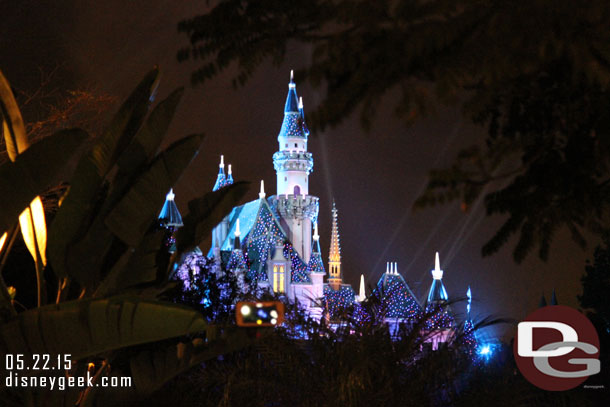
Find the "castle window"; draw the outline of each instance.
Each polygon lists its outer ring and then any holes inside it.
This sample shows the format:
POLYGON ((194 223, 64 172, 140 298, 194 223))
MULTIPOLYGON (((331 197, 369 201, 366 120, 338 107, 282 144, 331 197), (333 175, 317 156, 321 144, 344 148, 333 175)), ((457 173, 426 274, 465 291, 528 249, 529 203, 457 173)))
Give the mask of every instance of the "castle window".
POLYGON ((286 142, 285 147, 288 148, 288 144, 286 142))
POLYGON ((287 177, 285 177, 284 181, 287 181, 287 177))
POLYGON ((297 185, 295 187, 294 185, 293 193, 296 197, 296 195, 300 195, 301 194, 300 187, 301 186, 297 185))
POLYGON ((273 291, 277 293, 282 293, 285 291, 284 288, 284 282, 285 274, 284 265, 279 264, 281 265, 274 265, 273 268, 273 291))
POLYGON ((295 148, 299 147, 298 146, 297 142, 296 144, 295 142, 295 148))

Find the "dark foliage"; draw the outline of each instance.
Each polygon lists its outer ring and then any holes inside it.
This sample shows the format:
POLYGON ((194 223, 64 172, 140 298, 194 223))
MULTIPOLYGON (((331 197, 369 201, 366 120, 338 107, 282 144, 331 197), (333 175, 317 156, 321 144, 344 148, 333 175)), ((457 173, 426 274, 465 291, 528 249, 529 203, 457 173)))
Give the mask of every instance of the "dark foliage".
POLYGON ((193 59, 201 65, 191 76, 194 84, 210 79, 234 63, 239 67, 233 85, 242 85, 265 60, 280 64, 293 40, 312 48, 312 62, 297 72, 297 79, 307 79, 327 92, 323 100, 307 118, 314 129, 337 124, 357 110, 367 129, 383 96, 391 90, 401 94, 394 110, 408 123, 430 112, 438 102, 463 104, 465 116, 487 129, 487 135, 475 146, 463 150, 450 168, 432 171, 428 188, 416 204, 416 208, 460 199, 464 211, 483 193, 488 215, 503 214, 507 220, 483 248, 483 255, 493 254, 515 234, 519 238, 512 255, 519 263, 535 248, 542 259, 548 259, 551 242, 556 231, 567 226, 578 245, 584 246, 583 230, 599 234, 602 226, 607 226, 610 145, 608 111, 610 72, 610 30, 607 24, 610 14, 610 2, 597 0, 576 5, 570 0, 545 0, 530 2, 466 0, 459 1, 445 0, 423 1, 297 0, 289 2, 274 0, 221 0, 208 14, 182 21, 177 28, 188 36, 191 44, 178 52, 178 60, 193 59))

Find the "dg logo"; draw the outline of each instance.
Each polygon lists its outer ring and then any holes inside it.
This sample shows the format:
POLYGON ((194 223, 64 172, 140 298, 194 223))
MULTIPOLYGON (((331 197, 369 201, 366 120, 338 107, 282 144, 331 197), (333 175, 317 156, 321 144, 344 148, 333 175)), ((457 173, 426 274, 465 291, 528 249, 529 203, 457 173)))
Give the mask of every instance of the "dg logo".
POLYGON ((583 314, 570 307, 557 305, 540 308, 529 315, 523 322, 519 323, 513 351, 518 368, 526 379, 536 386, 546 390, 555 391, 569 390, 580 385, 590 376, 600 372, 599 351, 599 338, 593 325, 583 314))

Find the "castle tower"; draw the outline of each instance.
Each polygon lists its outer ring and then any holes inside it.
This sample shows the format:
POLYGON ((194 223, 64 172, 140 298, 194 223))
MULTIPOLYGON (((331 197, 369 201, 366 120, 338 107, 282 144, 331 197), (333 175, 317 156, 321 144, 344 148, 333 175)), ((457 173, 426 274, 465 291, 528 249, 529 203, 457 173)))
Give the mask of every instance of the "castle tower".
POLYGON ((440 267, 439 253, 436 251, 435 262, 435 268, 431 272, 433 279, 433 281, 429 291, 426 303, 429 305, 441 305, 445 304, 448 300, 448 296, 445 288, 442 282, 443 271, 440 267))
MULTIPOLYGON (((228 235, 229 225, 228 217, 225 217, 222 222, 213 229, 212 236, 212 248, 218 266, 220 263, 220 249, 222 244, 228 235)), ((231 164, 229 167, 228 177, 225 176, 224 167, 225 167, 223 154, 220 157, 219 170, 217 178, 212 191, 216 191, 233 183, 231 164)))
POLYGON ((313 168, 313 158, 311 153, 307 151, 307 141, 309 132, 305 123, 302 100, 298 99, 292 71, 284 112, 284 119, 278 136, 279 150, 273 156, 273 162, 277 177, 277 209, 280 215, 282 223, 294 248, 305 262, 309 261, 311 253, 312 231, 312 222, 317 219, 318 211, 318 198, 308 194, 309 185, 308 178, 313 168))
POLYGON ((164 243, 170 253, 174 253, 176 250, 174 234, 177 229, 183 226, 183 223, 181 215, 174 201, 175 195, 172 188, 166 196, 166 199, 158 218, 161 224, 169 233, 166 237, 164 243))
POLYGON ((342 283, 341 264, 340 243, 339 239, 338 222, 337 216, 338 212, 334 201, 333 203, 332 214, 332 222, 331 241, 329 253, 329 276, 328 280, 329 284, 334 290, 338 290, 342 283))

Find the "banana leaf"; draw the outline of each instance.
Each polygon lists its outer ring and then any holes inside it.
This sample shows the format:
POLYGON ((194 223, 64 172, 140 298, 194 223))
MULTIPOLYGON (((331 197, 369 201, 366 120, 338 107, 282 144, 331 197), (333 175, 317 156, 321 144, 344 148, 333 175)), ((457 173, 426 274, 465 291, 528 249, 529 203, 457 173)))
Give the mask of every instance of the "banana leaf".
POLYGON ((14 162, 18 154, 23 152, 28 148, 29 144, 20 110, 17 104, 10 86, 10 85, 0 70, 0 119, 3 119, 2 125, 7 152, 10 160, 14 162))
POLYGON ((163 199, 167 192, 174 184, 196 154, 201 142, 201 136, 193 135, 184 138, 174 143, 156 158, 149 167, 135 182, 105 219, 105 223, 113 233, 129 246, 136 247, 140 242, 155 220, 163 204, 163 199))
POLYGON ((88 154, 82 157, 79 163, 69 191, 56 215, 49 231, 47 251, 47 255, 55 272, 60 279, 68 275, 67 264, 68 248, 86 232, 86 225, 91 224, 91 218, 95 215, 99 198, 103 194, 105 177, 114 166, 119 155, 129 143, 144 120, 152 93, 156 87, 158 79, 158 70, 154 68, 144 79, 121 107, 108 128, 88 154))
POLYGON ((75 300, 24 311, 9 321, 0 326, 0 351, 5 354, 70 354, 73 361, 110 351, 130 346, 157 341, 203 331, 208 327, 200 313, 189 308, 159 301, 144 301, 137 297, 117 296, 104 299, 75 300))
POLYGON ((33 199, 46 189, 59 181, 59 175, 74 153, 88 136, 84 131, 74 129, 60 131, 34 144, 24 152, 16 157, 15 162, 7 162, 0 166, 0 232, 4 232, 15 224, 19 215, 30 203, 33 199))

